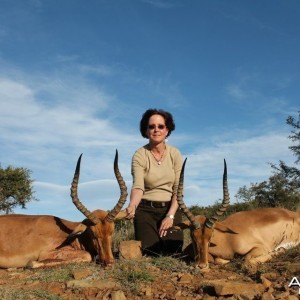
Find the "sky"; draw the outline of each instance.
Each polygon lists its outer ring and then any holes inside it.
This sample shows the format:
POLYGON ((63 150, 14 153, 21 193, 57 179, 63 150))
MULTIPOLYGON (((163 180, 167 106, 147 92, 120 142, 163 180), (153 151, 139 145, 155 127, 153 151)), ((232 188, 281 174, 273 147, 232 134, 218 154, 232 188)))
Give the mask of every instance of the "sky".
POLYGON ((0 0, 0 162, 2 169, 8 166, 28 168, 32 173, 34 196, 40 200, 29 202, 26 209, 16 209, 15 213, 36 214, 48 214, 76 221, 84 218, 72 203, 69 190, 78 157, 82 153, 79 193, 80 199, 88 209, 112 209, 119 197, 119 189, 113 171, 113 162, 116 148, 119 154, 119 167, 130 193, 131 183, 131 159, 134 151, 148 142, 139 134, 139 124, 142 114, 149 108, 160 108, 172 113, 177 127, 166 142, 177 147, 187 161, 185 172, 185 201, 188 206, 194 205, 205 206, 214 204, 222 198, 223 159, 227 161, 229 190, 232 203, 236 201, 235 196, 240 187, 267 180, 272 173, 269 163, 278 163, 280 159, 292 166, 296 158, 289 149, 291 128, 286 124, 287 116, 298 116, 300 87, 300 2, 296 0, 281 1, 275 0, 215 0, 13 0, 0 0))

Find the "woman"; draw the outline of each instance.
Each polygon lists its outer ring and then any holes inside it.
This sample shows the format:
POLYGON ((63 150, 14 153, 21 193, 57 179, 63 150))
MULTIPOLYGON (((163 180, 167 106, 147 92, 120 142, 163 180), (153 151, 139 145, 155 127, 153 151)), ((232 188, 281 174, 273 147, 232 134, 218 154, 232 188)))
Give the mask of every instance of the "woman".
POLYGON ((168 231, 169 228, 181 222, 182 214, 178 207, 176 195, 180 173, 182 165, 182 157, 180 151, 176 148, 165 143, 166 139, 175 128, 175 126, 172 115, 164 110, 153 109, 149 109, 143 114, 140 124, 140 129, 141 135, 149 140, 148 144, 138 149, 134 154, 132 160, 132 169, 133 183, 130 198, 130 202, 126 210, 128 219, 134 218, 135 238, 142 242, 143 253, 150 255, 173 254, 182 252, 183 239, 183 235, 181 231, 168 231))

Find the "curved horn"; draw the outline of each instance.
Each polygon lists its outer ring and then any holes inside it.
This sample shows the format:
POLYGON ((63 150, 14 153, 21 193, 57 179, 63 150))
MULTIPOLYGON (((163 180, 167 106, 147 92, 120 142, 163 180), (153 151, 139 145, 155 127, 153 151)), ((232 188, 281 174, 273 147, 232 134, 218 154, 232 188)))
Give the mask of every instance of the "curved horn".
POLYGON ((80 167, 82 154, 81 154, 78 159, 77 163, 76 168, 71 186, 71 197, 74 204, 80 212, 81 212, 91 221, 96 225, 96 224, 100 223, 100 220, 93 215, 80 201, 78 197, 78 192, 77 194, 79 179, 80 171, 80 167))
POLYGON ((186 216, 192 224, 195 229, 200 228, 201 226, 195 219, 195 218, 191 211, 188 209, 183 201, 183 189, 184 175, 184 171, 187 158, 184 161, 181 171, 180 176, 177 192, 177 201, 180 207, 186 216))
POLYGON ((223 215, 227 209, 228 208, 230 199, 228 190, 227 171, 227 166, 225 158, 224 160, 224 164, 223 183, 223 200, 220 207, 219 208, 216 213, 205 222, 205 226, 209 228, 212 228, 219 217, 223 215))
POLYGON ((120 188, 120 197, 117 203, 114 208, 110 211, 109 212, 105 218, 105 220, 109 222, 113 222, 117 214, 119 213, 123 206, 126 201, 127 195, 128 195, 127 190, 126 184, 119 170, 118 165, 118 152, 116 149, 116 152, 114 162, 114 172, 120 188))

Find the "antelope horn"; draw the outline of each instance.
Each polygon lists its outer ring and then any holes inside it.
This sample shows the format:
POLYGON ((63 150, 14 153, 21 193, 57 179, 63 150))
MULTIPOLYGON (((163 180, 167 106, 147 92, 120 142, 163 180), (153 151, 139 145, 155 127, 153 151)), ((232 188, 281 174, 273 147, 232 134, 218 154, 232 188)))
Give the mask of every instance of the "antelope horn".
POLYGON ((208 228, 212 228, 219 217, 223 215, 227 209, 229 205, 229 201, 230 201, 228 189, 227 172, 227 166, 225 158, 224 160, 224 164, 223 183, 223 200, 220 207, 219 208, 215 214, 205 222, 205 226, 208 228))
POLYGON ((127 195, 128 195, 127 190, 126 184, 119 170, 118 165, 118 152, 116 149, 116 152, 114 162, 114 172, 120 188, 120 197, 117 203, 114 208, 110 211, 108 213, 106 217, 105 216, 105 220, 109 222, 113 222, 117 214, 119 213, 123 206, 126 201, 127 195))
POLYGON ((96 224, 100 223, 100 220, 93 215, 80 201, 78 197, 78 192, 77 194, 79 179, 80 171, 80 167, 82 154, 81 154, 78 159, 77 163, 76 168, 71 186, 71 197, 74 204, 80 212, 81 212, 92 222, 96 225, 96 224))
POLYGON ((184 161, 181 171, 180 176, 177 192, 177 199, 179 207, 180 207, 195 229, 197 229, 201 227, 201 225, 196 221, 194 216, 190 210, 188 209, 183 201, 183 189, 184 175, 184 171, 187 158, 184 161))

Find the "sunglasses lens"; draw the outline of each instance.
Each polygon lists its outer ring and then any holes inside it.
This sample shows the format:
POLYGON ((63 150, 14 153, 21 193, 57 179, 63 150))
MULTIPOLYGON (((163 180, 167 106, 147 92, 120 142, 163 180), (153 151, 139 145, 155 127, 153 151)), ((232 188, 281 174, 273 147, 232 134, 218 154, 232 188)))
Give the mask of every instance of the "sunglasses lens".
MULTIPOLYGON (((157 125, 157 127, 159 130, 163 130, 166 126, 162 124, 158 124, 160 125, 157 125)), ((148 125, 148 129, 152 130, 155 129, 156 126, 152 124, 150 125, 148 125)))

